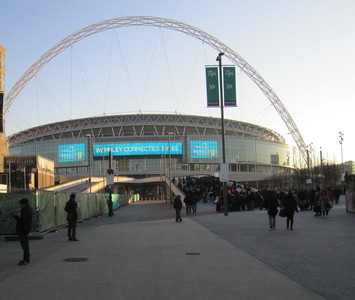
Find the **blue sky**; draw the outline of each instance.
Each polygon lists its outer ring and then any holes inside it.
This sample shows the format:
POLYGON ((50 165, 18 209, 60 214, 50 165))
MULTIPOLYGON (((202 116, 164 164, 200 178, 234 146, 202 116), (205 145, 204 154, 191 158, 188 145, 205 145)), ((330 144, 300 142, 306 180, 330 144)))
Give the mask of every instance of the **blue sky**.
MULTIPOLYGON (((105 0, 37 1, 1 0, 2 22, 0 29, 0 42, 6 49, 6 92, 8 92, 25 71, 41 56, 55 44, 76 31, 97 22, 127 16, 153 16, 173 19, 198 28, 219 39, 246 60, 274 90, 289 112, 297 125, 307 145, 312 143, 317 154, 322 147, 323 155, 327 160, 342 161, 338 131, 344 132, 344 161, 355 160, 355 140, 352 132, 353 122, 355 89, 355 2, 343 0, 310 0, 290 1, 264 0, 240 1, 236 0, 206 1, 111 1, 105 0)), ((206 108, 206 98, 204 76, 204 65, 213 64, 218 53, 195 39, 179 32, 145 27, 128 27, 97 34, 77 43, 53 59, 19 95, 6 116, 6 131, 8 135, 30 127, 62 120, 106 114, 134 112, 172 112, 220 116, 219 109, 206 108)), ((285 136, 287 142, 293 144, 292 138, 283 122, 264 95, 242 72, 238 71, 237 85, 238 107, 226 109, 226 117, 256 124, 270 128, 285 136)))

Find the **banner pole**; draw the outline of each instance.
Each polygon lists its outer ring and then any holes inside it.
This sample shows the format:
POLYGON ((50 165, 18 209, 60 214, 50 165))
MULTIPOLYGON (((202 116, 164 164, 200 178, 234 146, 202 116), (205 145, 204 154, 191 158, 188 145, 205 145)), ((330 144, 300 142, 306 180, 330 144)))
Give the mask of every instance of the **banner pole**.
MULTIPOLYGON (((221 113, 221 127, 222 147, 222 161, 224 165, 226 163, 225 150, 225 143, 224 122, 224 106, 223 93, 222 72, 222 56, 225 54, 221 52, 217 57, 215 61, 219 61, 219 71, 220 85, 221 113)), ((227 183, 225 179, 223 182, 223 199, 224 215, 228 217, 228 209, 227 188, 227 183)))

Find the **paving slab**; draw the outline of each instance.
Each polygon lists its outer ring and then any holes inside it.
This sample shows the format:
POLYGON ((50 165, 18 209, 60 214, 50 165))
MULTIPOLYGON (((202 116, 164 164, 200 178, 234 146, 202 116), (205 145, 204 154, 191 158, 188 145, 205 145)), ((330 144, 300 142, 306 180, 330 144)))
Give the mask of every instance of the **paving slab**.
POLYGON ((344 207, 340 205, 334 208, 327 219, 313 217, 313 212, 301 212, 295 216, 295 231, 286 231, 284 219, 278 218, 276 231, 268 231, 266 211, 234 212, 225 217, 222 213, 216 213, 213 204, 198 204, 198 214, 187 216, 183 213, 183 223, 174 222, 174 211, 168 203, 156 201, 126 206, 115 212, 115 216, 111 218, 104 216, 78 224, 78 242, 67 242, 65 227, 54 233, 45 234, 44 239, 30 242, 32 256, 30 264, 22 267, 15 265, 21 253, 18 242, 0 241, 0 287, 2 299, 99 299, 205 299, 354 299, 354 289, 352 285, 355 269, 352 257, 355 249, 352 231, 355 220, 355 215, 345 213, 344 207))

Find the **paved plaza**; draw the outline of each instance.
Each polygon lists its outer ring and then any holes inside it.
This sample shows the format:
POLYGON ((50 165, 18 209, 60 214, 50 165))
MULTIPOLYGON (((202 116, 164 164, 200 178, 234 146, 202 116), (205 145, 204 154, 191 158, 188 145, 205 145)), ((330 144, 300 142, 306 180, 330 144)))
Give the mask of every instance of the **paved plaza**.
POLYGON ((79 242, 68 242, 65 227, 56 232, 45 234, 43 240, 30 240, 31 264, 24 266, 16 266, 22 255, 18 241, 0 240, 0 281, 1 299, 200 299, 355 299, 355 233, 355 215, 346 213, 343 198, 341 202, 331 210, 328 218, 314 217, 313 211, 296 212, 294 231, 287 231, 285 219, 278 217, 275 231, 269 231, 267 212, 257 210, 231 213, 227 216, 216 212, 213 203, 199 203, 197 215, 188 216, 183 212, 183 223, 175 223, 173 207, 163 201, 148 201, 121 207, 111 219, 106 215, 79 223, 77 229, 79 242))

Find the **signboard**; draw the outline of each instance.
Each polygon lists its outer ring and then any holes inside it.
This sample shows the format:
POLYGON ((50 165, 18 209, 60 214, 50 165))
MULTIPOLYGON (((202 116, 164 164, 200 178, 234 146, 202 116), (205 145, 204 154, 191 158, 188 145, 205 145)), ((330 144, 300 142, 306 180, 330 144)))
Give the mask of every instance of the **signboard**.
POLYGON ((85 146, 84 142, 79 144, 74 144, 58 145, 58 162, 67 162, 80 161, 84 161, 85 159, 85 146))
POLYGON ((203 141, 191 140, 190 143, 190 157, 193 158, 217 158, 218 156, 218 142, 216 141, 203 141))
POLYGON ((93 144, 93 156, 96 157, 109 156, 110 150, 112 156, 125 156, 148 155, 162 155, 166 154, 177 155, 182 155, 182 142, 171 142, 169 151, 169 142, 148 142, 146 143, 122 143, 100 144, 93 144))
POLYGON ((5 160, 5 164, 10 164, 8 163, 15 164, 19 164, 26 165, 31 164, 36 165, 36 163, 37 161, 35 156, 27 156, 23 157, 6 157, 5 160))
POLYGON ((218 67, 206 67, 206 78, 207 98, 207 106, 219 106, 219 88, 218 71, 218 67))
POLYGON ((224 105, 227 106, 236 106, 236 83, 235 68, 236 67, 233 66, 229 67, 223 67, 223 76, 224 96, 224 105))
POLYGON ((112 174, 107 174, 106 177, 106 184, 111 186, 112 185, 114 184, 114 175, 112 174))

